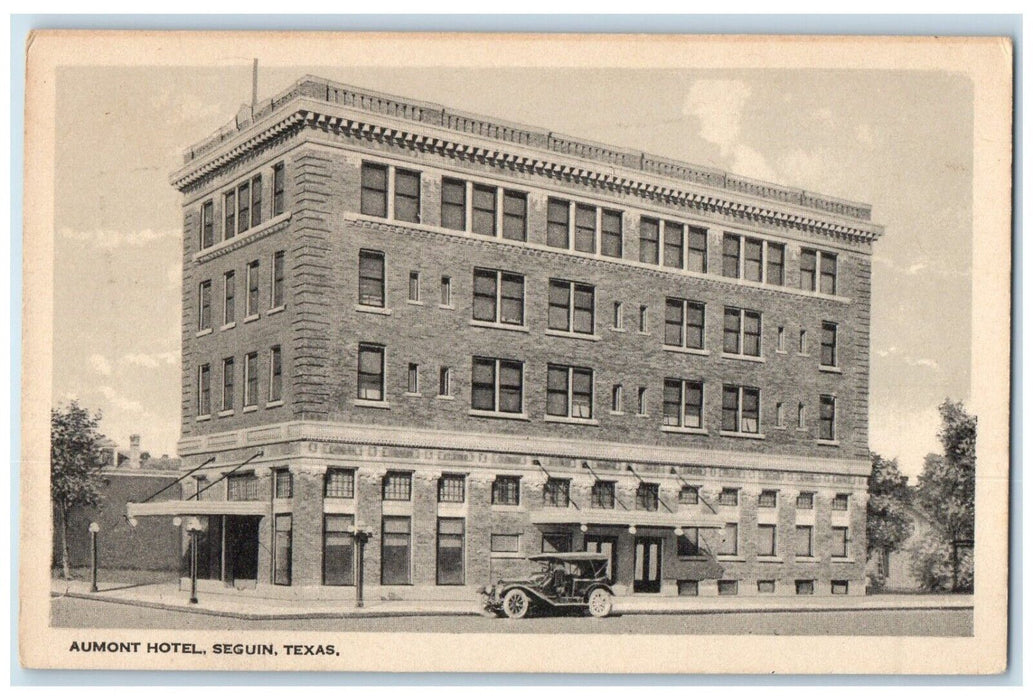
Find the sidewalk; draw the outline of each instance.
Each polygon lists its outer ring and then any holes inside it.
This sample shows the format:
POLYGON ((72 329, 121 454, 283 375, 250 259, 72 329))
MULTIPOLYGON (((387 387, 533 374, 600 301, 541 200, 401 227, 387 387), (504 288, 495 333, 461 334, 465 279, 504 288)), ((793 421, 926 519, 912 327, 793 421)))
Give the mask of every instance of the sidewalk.
MULTIPOLYGON (((401 601, 367 600, 364 608, 356 608, 353 601, 266 598, 236 593, 198 593, 199 604, 189 604, 189 592, 180 590, 176 582, 130 585, 122 583, 99 583, 97 593, 90 592, 90 583, 85 581, 65 581, 56 579, 51 582, 51 597, 66 597, 100 601, 173 611, 197 613, 246 620, 317 619, 376 617, 440 616, 484 616, 479 601, 401 601)), ((643 596, 644 595, 615 597, 613 610, 614 614, 711 614, 757 612, 803 612, 863 610, 968 609, 973 608, 973 595, 890 595, 823 597, 740 597, 703 598, 643 596)))

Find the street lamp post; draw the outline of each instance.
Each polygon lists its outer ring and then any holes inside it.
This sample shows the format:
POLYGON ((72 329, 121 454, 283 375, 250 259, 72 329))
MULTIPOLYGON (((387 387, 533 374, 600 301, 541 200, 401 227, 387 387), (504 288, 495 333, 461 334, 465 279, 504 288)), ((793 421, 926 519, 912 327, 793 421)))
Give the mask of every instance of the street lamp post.
POLYGON ((198 535, 202 528, 200 521, 195 517, 191 517, 186 522, 186 528, 190 536, 190 548, 191 552, 190 559, 191 589, 189 604, 198 604, 197 591, 197 578, 198 570, 197 547, 198 535))
POLYGON ((360 608, 364 607, 363 593, 364 581, 364 548, 366 543, 372 534, 372 528, 369 526, 352 525, 349 529, 354 534, 355 557, 355 578, 356 592, 355 607, 360 608))
POLYGON ((91 592, 98 592, 98 544, 97 537, 100 530, 100 525, 96 522, 91 522, 89 526, 91 549, 91 577, 92 581, 91 588, 91 592))

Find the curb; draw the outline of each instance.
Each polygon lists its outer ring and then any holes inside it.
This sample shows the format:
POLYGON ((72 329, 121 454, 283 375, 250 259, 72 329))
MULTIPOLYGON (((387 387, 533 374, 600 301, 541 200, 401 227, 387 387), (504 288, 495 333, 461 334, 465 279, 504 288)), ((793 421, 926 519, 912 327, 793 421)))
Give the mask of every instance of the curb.
MULTIPOLYGON (((51 598, 72 598, 169 611, 234 619, 255 621, 370 618, 429 617, 486 617, 482 612, 470 610, 389 610, 340 611, 285 613, 247 613, 206 609, 185 605, 115 598, 89 593, 67 592, 63 593, 51 592, 51 598)), ((853 606, 805 607, 754 607, 707 609, 676 609, 672 608, 652 609, 613 610, 613 617, 636 615, 718 615, 748 613, 819 613, 865 611, 974 610, 974 605, 970 603, 945 603, 936 605, 905 605, 901 606, 879 605, 859 607, 853 606)))

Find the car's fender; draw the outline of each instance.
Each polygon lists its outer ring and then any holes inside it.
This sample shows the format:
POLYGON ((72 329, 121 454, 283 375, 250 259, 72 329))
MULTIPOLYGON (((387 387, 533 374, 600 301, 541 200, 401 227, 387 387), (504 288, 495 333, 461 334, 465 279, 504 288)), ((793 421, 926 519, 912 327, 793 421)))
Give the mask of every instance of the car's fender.
POLYGON ((584 594, 584 599, 586 603, 592 592, 598 589, 602 589, 612 596, 615 595, 613 590, 609 584, 603 583, 595 583, 587 588, 584 594))
POLYGON ((521 584, 513 584, 502 588, 498 593, 498 597, 500 600, 506 596, 511 590, 520 590, 529 596, 532 600, 544 602, 550 604, 553 602, 532 587, 521 584))

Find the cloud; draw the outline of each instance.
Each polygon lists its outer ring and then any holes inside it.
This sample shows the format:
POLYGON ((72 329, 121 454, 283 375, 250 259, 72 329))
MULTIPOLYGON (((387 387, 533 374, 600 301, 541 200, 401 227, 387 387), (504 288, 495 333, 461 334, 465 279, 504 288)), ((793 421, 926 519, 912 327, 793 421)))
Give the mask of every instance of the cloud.
POLYGON ((178 238, 183 234, 178 230, 171 230, 157 231, 149 228, 137 231, 126 232, 103 230, 78 231, 63 226, 58 232, 61 237, 101 248, 115 248, 127 245, 132 246, 144 246, 153 242, 169 238, 178 238))
POLYGON ((971 274, 970 269, 961 269, 948 267, 941 263, 931 262, 925 259, 917 260, 910 260, 899 263, 893 259, 882 255, 875 255, 872 259, 874 264, 882 266, 895 273, 911 276, 920 275, 933 275, 944 278, 968 278, 971 274))
POLYGON ((157 368, 163 364, 168 365, 176 365, 179 360, 179 353, 174 351, 151 353, 130 353, 123 355, 122 361, 128 364, 151 369, 157 368))
POLYGON ((113 389, 110 386, 102 385, 97 389, 105 399, 111 404, 124 411, 138 413, 144 413, 143 405, 139 402, 120 395, 113 389))
POLYGON ((931 452, 939 453, 943 450, 936 435, 942 421, 936 406, 918 408, 902 405, 885 405, 872 411, 869 432, 871 449, 886 458, 897 458, 902 472, 911 477, 911 483, 914 484, 923 467, 925 455, 931 452))
POLYGON ((110 376, 112 372, 112 368, 110 363, 104 355, 95 353, 90 356, 89 361, 94 370, 99 374, 106 376, 110 376))
POLYGON ((739 140, 742 119, 745 106, 751 92, 749 87, 743 81, 706 79, 694 81, 683 103, 682 111, 683 115, 696 117, 700 123, 699 133, 700 137, 721 147, 722 155, 728 155, 739 140))
POLYGON ((878 349, 874 352, 881 358, 898 358, 907 365, 911 367, 922 367, 934 370, 940 370, 940 365, 936 360, 924 357, 916 357, 903 353, 900 349, 894 346, 884 349, 878 349))

